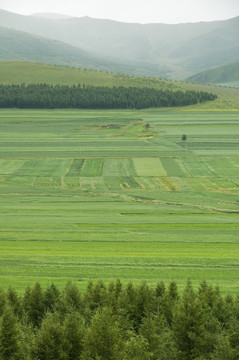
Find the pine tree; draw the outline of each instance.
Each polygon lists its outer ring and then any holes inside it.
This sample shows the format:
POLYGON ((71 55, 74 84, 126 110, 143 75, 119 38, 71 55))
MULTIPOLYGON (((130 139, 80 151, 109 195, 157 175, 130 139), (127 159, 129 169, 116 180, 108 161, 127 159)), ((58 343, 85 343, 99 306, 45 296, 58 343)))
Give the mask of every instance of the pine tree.
POLYGON ((58 317, 56 314, 49 313, 44 320, 41 327, 38 331, 36 338, 36 346, 34 354, 38 360, 67 360, 67 356, 63 348, 63 344, 64 338, 63 333, 63 329, 58 317))
POLYGON ((150 314, 142 320, 143 322, 140 328, 140 334, 144 336, 144 337, 148 342, 152 360, 177 360, 177 352, 174 340, 173 339, 172 332, 165 319, 163 315, 154 315, 150 314))
POLYGON ((122 359, 127 360, 150 360, 152 355, 149 350, 149 345, 147 341, 142 335, 138 335, 132 334, 130 338, 124 343, 123 351, 118 360, 122 359))
MULTIPOLYGON (((28 303, 25 303, 27 312, 29 319, 30 322, 35 326, 40 326, 42 320, 44 316, 44 297, 42 289, 40 284, 36 283, 34 287, 27 296, 29 297, 28 299, 28 303)), ((26 302, 26 297, 25 300, 26 302)))
POLYGON ((17 321, 16 315, 15 315, 13 310, 8 304, 4 310, 1 320, 0 327, 0 360, 18 360, 22 359, 23 360, 23 356, 20 338, 20 327, 17 321))
POLYGON ((91 325, 88 330, 85 337, 84 346, 84 353, 82 359, 85 360, 93 359, 102 360, 118 360, 118 355, 123 346, 122 332, 119 323, 117 320, 116 316, 114 316, 110 308, 105 308, 103 309, 98 309, 92 320, 91 325))
POLYGON ((6 296, 5 292, 1 289, 0 290, 0 316, 1 316, 4 310, 6 302, 6 296))
POLYGON ((84 338, 86 330, 84 323, 84 319, 76 312, 68 313, 63 324, 63 348, 68 360, 80 360, 83 349, 84 343, 84 338))
POLYGON ((181 359, 186 360, 195 359, 200 356, 209 356, 210 352, 213 348, 218 330, 218 321, 213 317, 209 307, 202 303, 195 293, 193 289, 190 281, 188 281, 182 299, 175 312, 172 326, 174 335, 175 342, 179 351, 181 354, 181 359))
POLYGON ((165 293, 166 289, 165 285, 163 281, 161 281, 161 282, 157 284, 155 292, 156 297, 162 297, 165 293))
POLYGON ((81 310, 83 305, 80 292, 77 286, 70 281, 68 281, 63 291, 62 297, 63 299, 64 305, 66 308, 68 312, 74 311, 75 310, 79 311, 81 310))
POLYGON ((228 335, 224 332, 222 332, 218 335, 216 343, 215 348, 210 358, 210 360, 235 360, 236 358, 235 354, 236 355, 235 351, 231 346, 230 341, 228 335))
POLYGON ((46 312, 49 311, 51 311, 52 312, 55 308, 56 305, 59 300, 60 294, 59 290, 56 287, 53 283, 45 290, 43 302, 44 304, 44 308, 46 312))
POLYGON ((21 309, 21 305, 19 297, 17 291, 11 287, 10 287, 7 292, 6 296, 9 303, 12 307, 13 308, 16 315, 20 315, 21 309))

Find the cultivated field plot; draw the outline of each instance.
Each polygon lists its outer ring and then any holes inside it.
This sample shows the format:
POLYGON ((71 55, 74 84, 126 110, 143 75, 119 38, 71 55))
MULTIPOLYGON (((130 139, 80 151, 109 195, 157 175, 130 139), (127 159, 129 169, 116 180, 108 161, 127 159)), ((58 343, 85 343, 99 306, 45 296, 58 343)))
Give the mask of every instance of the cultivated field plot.
POLYGON ((107 281, 117 278, 127 281, 140 282, 144 279, 153 285, 161 280, 167 281, 176 280, 183 288, 188 277, 196 284, 205 279, 215 285, 219 285, 222 292, 239 293, 239 112, 150 110, 146 111, 38 111, 0 110, 0 280, 3 287, 14 286, 19 291, 39 280, 44 286, 53 282, 62 287, 68 279, 75 280, 83 290, 90 280, 101 279, 107 281), (187 141, 182 141, 182 134, 187 134, 187 141))

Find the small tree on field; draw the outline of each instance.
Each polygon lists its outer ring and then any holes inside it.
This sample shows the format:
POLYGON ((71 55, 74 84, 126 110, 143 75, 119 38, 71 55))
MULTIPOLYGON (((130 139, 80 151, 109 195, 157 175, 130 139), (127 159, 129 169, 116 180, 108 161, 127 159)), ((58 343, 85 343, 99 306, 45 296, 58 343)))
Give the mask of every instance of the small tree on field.
POLYGON ((186 151, 187 149, 187 145, 186 141, 187 139, 187 135, 183 134, 182 137, 182 141, 185 142, 186 146, 186 151))

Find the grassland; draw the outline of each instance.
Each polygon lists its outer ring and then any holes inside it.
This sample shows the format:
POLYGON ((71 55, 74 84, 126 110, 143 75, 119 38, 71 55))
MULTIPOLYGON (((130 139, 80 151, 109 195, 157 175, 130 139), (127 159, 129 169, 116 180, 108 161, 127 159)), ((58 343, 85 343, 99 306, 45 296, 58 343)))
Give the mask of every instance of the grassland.
POLYGON ((166 281, 176 280, 183 288, 188 277, 196 284, 205 279, 221 288, 222 292, 239 293, 239 224, 238 220, 239 186, 239 111, 197 111, 193 108, 179 110, 105 111, 68 111, 0 110, 0 285, 6 288, 11 285, 21 290, 39 280, 44 286, 53 282, 62 287, 68 279, 75 280, 83 290, 89 280, 101 279, 107 282, 112 279, 120 278, 124 281, 140 282, 146 280, 153 285, 162 279, 166 281), (187 134, 187 141, 181 141, 182 134, 187 134))

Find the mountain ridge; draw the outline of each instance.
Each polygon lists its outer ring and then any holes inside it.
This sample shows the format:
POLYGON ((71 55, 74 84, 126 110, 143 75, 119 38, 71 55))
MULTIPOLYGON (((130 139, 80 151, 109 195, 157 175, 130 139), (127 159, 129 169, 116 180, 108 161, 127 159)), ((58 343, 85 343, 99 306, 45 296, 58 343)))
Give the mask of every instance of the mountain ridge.
POLYGON ((112 60, 89 53, 81 49, 62 42, 57 41, 8 28, 0 26, 0 46, 1 50, 0 55, 0 61, 17 60, 35 61, 52 64, 90 69, 116 72, 137 75, 143 74, 143 75, 151 76, 156 75, 157 69, 145 67, 142 64, 138 64, 138 68, 130 64, 117 62, 112 60))
POLYGON ((140 24, 119 22, 112 20, 104 20, 87 17, 52 20, 36 17, 20 15, 0 10, 0 22, 3 26, 53 40, 60 41, 94 54, 118 62, 141 64, 146 68, 154 67, 160 71, 164 68, 165 77, 183 79, 201 71, 207 70, 212 67, 223 66, 237 60, 239 56, 239 39, 237 35, 239 30, 239 17, 220 21, 169 25, 167 24, 140 24))
POLYGON ((74 17, 72 16, 63 14, 55 13, 34 13, 27 16, 35 17, 38 17, 47 19, 52 20, 56 20, 69 19, 74 17))

